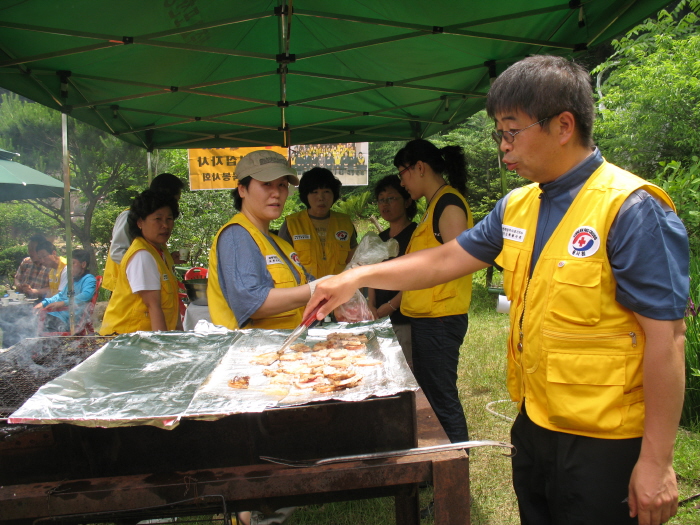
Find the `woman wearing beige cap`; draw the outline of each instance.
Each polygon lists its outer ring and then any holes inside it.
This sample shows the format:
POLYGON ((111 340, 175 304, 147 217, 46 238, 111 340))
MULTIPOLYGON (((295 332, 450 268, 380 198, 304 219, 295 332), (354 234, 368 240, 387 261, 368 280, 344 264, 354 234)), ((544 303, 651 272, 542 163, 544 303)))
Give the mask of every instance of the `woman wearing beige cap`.
POLYGON ((269 231, 269 222, 281 216, 289 191, 289 184, 298 185, 299 181, 294 170, 289 167, 285 157, 271 150, 259 150, 250 153, 240 160, 237 167, 238 188, 232 191, 235 208, 240 212, 221 228, 215 237, 210 253, 208 288, 207 293, 211 318, 214 323, 232 329, 245 328, 288 329, 295 328, 300 324, 304 307, 312 291, 309 282, 313 278, 306 272, 292 246, 269 231))

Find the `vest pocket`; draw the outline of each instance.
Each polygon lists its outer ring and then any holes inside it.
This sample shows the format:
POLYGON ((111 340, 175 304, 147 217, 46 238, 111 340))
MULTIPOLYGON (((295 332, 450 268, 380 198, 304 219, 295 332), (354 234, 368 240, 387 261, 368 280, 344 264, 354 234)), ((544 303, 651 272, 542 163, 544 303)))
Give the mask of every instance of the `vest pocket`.
POLYGON ((625 355, 582 355, 549 352, 547 359, 547 376, 546 389, 548 421, 559 428, 592 432, 608 432, 618 429, 622 423, 622 409, 625 404, 624 393, 625 383, 626 359, 625 355))
POLYGON ((509 242, 504 242, 503 249, 494 262, 503 269, 503 288, 507 298, 511 301, 513 301, 514 289, 514 278, 515 272, 520 255, 524 251, 519 249, 511 247, 509 242))
POLYGON ((578 324, 585 325, 594 325, 600 320, 601 302, 601 284, 602 264, 598 261, 577 261, 567 260, 554 267, 550 289, 548 308, 554 317, 578 324))
POLYGON ((304 267, 308 269, 312 262, 313 257, 312 250, 312 240, 296 240, 293 244, 294 249, 297 253, 299 257, 301 263, 304 267))

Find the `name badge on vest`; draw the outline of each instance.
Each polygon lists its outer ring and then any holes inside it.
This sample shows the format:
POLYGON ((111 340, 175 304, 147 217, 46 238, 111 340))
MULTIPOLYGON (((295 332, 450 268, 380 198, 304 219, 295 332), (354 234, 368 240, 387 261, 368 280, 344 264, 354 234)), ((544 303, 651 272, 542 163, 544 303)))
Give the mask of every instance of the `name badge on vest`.
POLYGON ((168 281, 169 279, 168 275, 164 273, 163 276, 163 281, 168 281))
POLYGON ((600 236, 594 228, 587 226, 581 226, 575 230, 569 242, 568 251, 571 256, 582 258, 592 256, 597 252, 600 246, 600 236))
POLYGON ((344 230, 340 230, 335 233, 335 238, 339 241, 344 242, 342 241, 347 241, 349 237, 349 233, 344 230))
POLYGON ((278 255, 267 255, 266 258, 266 265, 282 264, 282 261, 278 255))
POLYGON ((503 239, 510 240, 523 243, 526 232, 525 229, 515 227, 502 224, 502 233, 503 239))
POLYGON ((308 234, 302 234, 298 235, 294 235, 293 237, 293 241, 306 240, 310 240, 311 236, 308 234))

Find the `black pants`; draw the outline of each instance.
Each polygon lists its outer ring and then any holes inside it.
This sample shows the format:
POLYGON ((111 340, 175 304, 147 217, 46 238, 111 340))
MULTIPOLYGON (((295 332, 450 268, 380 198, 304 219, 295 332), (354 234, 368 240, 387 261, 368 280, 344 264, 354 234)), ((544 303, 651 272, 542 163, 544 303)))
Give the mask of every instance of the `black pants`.
POLYGON ((641 448, 641 438, 617 440, 592 438, 548 430, 533 423, 524 412, 517 416, 511 431, 511 439, 517 450, 517 455, 512 460, 514 488, 517 496, 522 525, 606 525, 637 524, 637 518, 630 518, 627 500, 629 480, 641 448))
POLYGON ((457 373, 459 358, 459 351, 468 327, 468 315, 465 314, 435 318, 411 318, 411 329, 414 375, 451 442, 469 441, 466 419, 459 398, 457 386, 457 373))

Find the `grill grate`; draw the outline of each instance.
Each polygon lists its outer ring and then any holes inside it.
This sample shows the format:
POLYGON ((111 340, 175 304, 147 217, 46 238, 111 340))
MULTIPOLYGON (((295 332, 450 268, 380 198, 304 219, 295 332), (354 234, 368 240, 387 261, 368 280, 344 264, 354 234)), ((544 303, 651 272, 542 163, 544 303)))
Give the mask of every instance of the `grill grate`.
POLYGON ((80 336, 40 338, 28 338, 15 345, 0 355, 0 418, 6 417, 16 410, 43 385, 73 368, 109 341, 112 337, 80 336))

